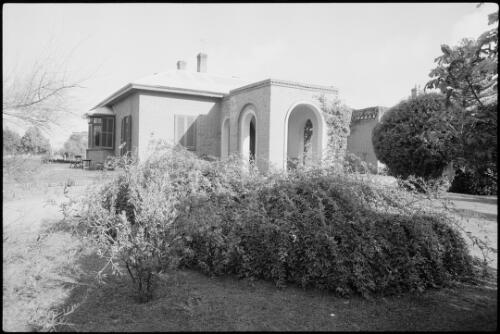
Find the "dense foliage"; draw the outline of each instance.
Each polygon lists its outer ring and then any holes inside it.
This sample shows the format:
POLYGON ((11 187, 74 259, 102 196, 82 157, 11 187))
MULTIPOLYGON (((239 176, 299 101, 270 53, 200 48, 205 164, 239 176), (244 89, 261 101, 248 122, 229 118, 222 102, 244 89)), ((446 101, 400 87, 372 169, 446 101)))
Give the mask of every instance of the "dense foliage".
POLYGON ((316 97, 318 105, 320 106, 327 128, 326 130, 328 139, 324 163, 334 169, 339 170, 343 168, 342 163, 347 151, 347 138, 350 133, 350 122, 352 113, 352 109, 348 107, 338 98, 330 98, 323 94, 316 97))
POLYGON ((374 129, 372 135, 372 140, 376 156, 383 163, 387 165, 390 174, 407 179, 411 174, 426 179, 436 179, 440 177, 446 167, 453 159, 459 146, 459 139, 454 132, 449 130, 449 126, 453 123, 454 114, 459 113, 459 108, 453 105, 447 106, 445 97, 436 93, 420 95, 414 98, 403 101, 386 112, 374 129))
POLYGON ((138 165, 128 165, 121 176, 90 193, 78 211, 79 222, 96 243, 101 253, 119 268, 121 263, 127 269, 143 299, 151 299, 155 274, 166 268, 181 266, 198 269, 210 275, 233 275, 271 280, 281 287, 289 283, 333 291, 341 295, 382 293, 387 294, 444 286, 454 279, 463 280, 471 279, 473 275, 470 257, 464 241, 443 216, 411 209, 407 192, 365 184, 346 175, 332 173, 329 169, 298 170, 292 173, 263 175, 252 169, 242 169, 238 159, 222 162, 203 161, 186 152, 167 150, 155 154, 150 160, 138 165))
POLYGON ((51 147, 48 139, 42 134, 41 130, 37 127, 31 127, 26 130, 25 134, 21 137, 21 147, 23 152, 37 154, 42 153, 46 153, 50 152, 51 147))
POLYGON ((353 153, 347 153, 344 159, 344 171, 348 173, 352 173, 369 174, 369 173, 376 174, 377 172, 377 166, 376 166, 361 159, 360 157, 353 153))
MULTIPOLYGON (((474 194, 496 194, 497 184, 497 170, 496 165, 497 135, 498 65, 498 27, 494 27, 479 36, 477 40, 469 39, 463 39, 459 45, 451 47, 447 45, 441 45, 442 54, 434 60, 438 64, 430 73, 431 80, 426 84, 426 88, 439 89, 446 97, 447 103, 457 103, 463 107, 462 112, 455 113, 448 127, 450 132, 460 140, 449 150, 454 152, 454 164, 457 168, 457 177, 453 182, 451 191, 456 191, 474 194)), ((488 25, 498 24, 498 10, 488 16, 488 25)))
POLYGON ((16 153, 20 150, 21 146, 21 136, 16 132, 8 128, 4 128, 3 131, 3 150, 4 154, 9 154, 16 153))
POLYGON ((88 146, 88 132, 77 132, 71 134, 64 144, 62 149, 60 151, 61 154, 65 154, 70 156, 81 155, 85 155, 86 150, 88 146))

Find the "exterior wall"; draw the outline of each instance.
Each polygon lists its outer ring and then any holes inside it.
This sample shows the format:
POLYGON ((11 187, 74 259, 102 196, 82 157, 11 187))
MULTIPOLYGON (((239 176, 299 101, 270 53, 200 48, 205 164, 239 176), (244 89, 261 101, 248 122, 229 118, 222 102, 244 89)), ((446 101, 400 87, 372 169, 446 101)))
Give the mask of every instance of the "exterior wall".
POLYGON ((114 152, 116 156, 120 156, 120 154, 121 126, 122 119, 127 116, 131 115, 132 121, 132 142, 131 146, 132 152, 137 152, 140 144, 140 132, 139 107, 139 95, 136 93, 134 93, 117 102, 117 103, 112 106, 112 108, 115 114, 115 133, 114 152))
POLYGON ((140 159, 145 159, 149 153, 149 144, 151 140, 163 140, 173 145, 175 144, 175 114, 179 114, 193 116, 198 116, 196 120, 197 124, 196 152, 201 155, 220 156, 220 134, 221 130, 220 119, 220 99, 214 98, 207 98, 176 94, 140 91, 139 94, 139 116, 140 118, 138 130, 139 138, 139 146, 138 151, 140 159))
POLYGON ((237 92, 224 99, 222 105, 220 121, 217 127, 219 134, 225 119, 229 119, 229 142, 229 154, 239 153, 240 137, 240 117, 246 106, 253 105, 256 118, 256 151, 255 157, 258 168, 264 171, 268 169, 269 151, 269 138, 270 130, 269 126, 270 110, 270 86, 266 86, 253 89, 237 92))
POLYGON ((368 119, 366 120, 359 120, 351 124, 350 135, 348 138, 347 144, 349 152, 355 154, 360 158, 366 162, 372 164, 376 166, 378 161, 375 155, 372 142, 372 132, 374 128, 378 122, 377 119, 368 119))
POLYGON ((269 144, 269 160, 270 164, 279 169, 286 168, 286 163, 285 150, 286 152, 285 132, 288 128, 288 124, 285 124, 287 114, 295 104, 305 102, 317 106, 319 110, 319 104, 317 100, 318 96, 324 93, 327 97, 334 98, 338 95, 332 92, 324 92, 308 89, 273 85, 270 87, 271 97, 271 104, 269 122, 269 129, 271 129, 271 133, 269 144))
POLYGON ((379 170, 383 165, 378 160, 375 154, 372 142, 372 133, 374 128, 378 123, 383 114, 388 108, 382 107, 375 107, 371 108, 368 108, 353 112, 353 119, 350 126, 350 134, 347 141, 348 152, 355 154, 362 160, 372 165, 379 170), (369 115, 368 116, 363 119, 356 118, 356 114, 361 112, 369 115), (368 113, 374 113, 377 115, 370 115, 368 113))

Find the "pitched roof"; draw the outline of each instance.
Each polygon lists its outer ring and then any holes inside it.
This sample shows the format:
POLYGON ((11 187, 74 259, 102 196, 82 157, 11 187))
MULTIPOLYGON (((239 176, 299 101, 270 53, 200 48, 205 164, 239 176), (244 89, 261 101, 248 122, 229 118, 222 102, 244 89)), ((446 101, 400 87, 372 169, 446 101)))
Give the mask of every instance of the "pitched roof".
POLYGON ((157 73, 133 81, 120 89, 94 107, 92 110, 101 107, 108 105, 115 101, 122 96, 132 90, 145 90, 166 92, 179 93, 193 95, 213 97, 222 97, 228 94, 231 90, 248 84, 250 82, 234 77, 224 77, 202 72, 193 72, 185 70, 173 70, 169 71, 157 73))
POLYGON ((234 77, 224 77, 206 73, 207 72, 195 72, 184 70, 171 70, 166 72, 156 73, 136 80, 126 85, 118 90, 95 106, 92 110, 110 105, 129 93, 135 90, 143 90, 191 95, 220 98, 231 94, 272 84, 282 86, 333 92, 337 93, 337 89, 330 86, 322 86, 275 79, 268 79, 256 82, 249 81, 234 77))
POLYGON ((171 71, 163 72, 144 77, 133 82, 134 84, 153 86, 173 87, 177 88, 219 93, 226 94, 231 90, 249 83, 248 81, 233 77, 223 77, 201 72, 193 72, 185 70, 175 70, 171 71))

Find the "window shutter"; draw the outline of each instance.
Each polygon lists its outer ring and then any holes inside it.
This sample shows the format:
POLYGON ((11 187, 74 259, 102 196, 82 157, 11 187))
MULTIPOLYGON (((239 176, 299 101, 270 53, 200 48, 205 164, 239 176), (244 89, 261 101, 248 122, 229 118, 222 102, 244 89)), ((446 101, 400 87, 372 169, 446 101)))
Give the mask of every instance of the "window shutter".
POLYGON ((128 116, 128 124, 127 139, 127 150, 130 151, 132 150, 132 120, 131 116, 128 116))
POLYGON ((186 148, 194 150, 196 149, 196 116, 187 116, 186 137, 186 148))
POLYGON ((121 145, 124 141, 125 135, 124 131, 125 127, 124 124, 125 126, 125 118, 123 118, 121 122, 121 134, 120 143, 121 145))
POLYGON ((184 146, 185 146, 185 135, 184 137, 185 131, 185 116, 183 115, 175 115, 174 121, 175 125, 175 134, 174 138, 175 144, 180 144, 184 146))
POLYGON ((125 140, 125 127, 126 117, 123 117, 121 121, 121 125, 120 142, 120 147, 121 145, 120 151, 120 155, 124 155, 125 153, 125 148, 126 147, 122 146, 125 140))
POLYGON ((196 122, 197 116, 179 115, 174 115, 174 138, 175 144, 180 144, 188 149, 195 150, 196 148, 196 122))
POLYGON ((88 133, 88 148, 92 148, 93 147, 93 143, 92 140, 93 136, 92 132, 93 128, 91 124, 89 124, 88 133))

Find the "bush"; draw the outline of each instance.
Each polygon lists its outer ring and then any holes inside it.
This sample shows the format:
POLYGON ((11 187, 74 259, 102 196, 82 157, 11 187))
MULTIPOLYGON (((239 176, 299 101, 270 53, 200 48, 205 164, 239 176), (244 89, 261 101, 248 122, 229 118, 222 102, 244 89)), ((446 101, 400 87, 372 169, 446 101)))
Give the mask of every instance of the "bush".
POLYGON ((459 147, 458 139, 455 133, 449 130, 449 126, 456 114, 460 114, 460 110, 454 105, 446 106, 445 97, 439 94, 433 93, 418 96, 400 103, 387 111, 373 130, 372 141, 377 158, 388 167, 390 174, 405 179, 411 175, 427 179, 435 179, 441 176, 445 168, 452 160, 456 156, 455 149, 459 147))
POLYGON ((481 172, 474 170, 466 170, 458 169, 449 190, 449 192, 479 195, 497 195, 497 177, 496 168, 492 168, 481 172))
POLYGON ((282 174, 278 173, 263 175, 253 169, 243 170, 237 158, 222 162, 204 161, 185 151, 163 150, 141 164, 125 165, 124 174, 90 194, 79 213, 82 225, 96 242, 102 254, 108 256, 111 264, 118 259, 127 270, 143 301, 151 298, 155 274, 168 267, 196 268, 210 275, 233 275, 273 280, 279 287, 291 283, 333 291, 341 295, 381 293, 386 294, 446 285, 452 280, 473 279, 471 260, 463 239, 449 224, 448 218, 410 209, 408 194, 394 189, 365 184, 346 175, 334 174, 327 169, 314 168, 282 174))
POLYGON ((347 173, 376 174, 377 172, 377 168, 371 164, 366 162, 366 161, 361 160, 361 158, 355 154, 351 153, 347 153, 344 160, 344 171, 349 172, 347 173))
POLYGON ((189 220, 183 221, 179 228, 184 237, 184 253, 181 257, 183 266, 197 268, 211 275, 236 275, 240 277, 255 277, 274 281, 279 287, 291 283, 333 291, 341 295, 361 294, 366 296, 375 293, 388 294, 406 291, 422 291, 429 287, 444 286, 454 279, 469 279, 473 276, 472 263, 463 238, 448 223, 445 217, 422 214, 399 214, 377 211, 373 208, 382 203, 398 211, 397 204, 393 206, 390 200, 378 195, 376 189, 354 180, 349 180, 342 176, 325 176, 297 175, 288 179, 277 180, 273 185, 263 188, 239 202, 226 196, 214 196, 210 202, 191 211, 189 220))

